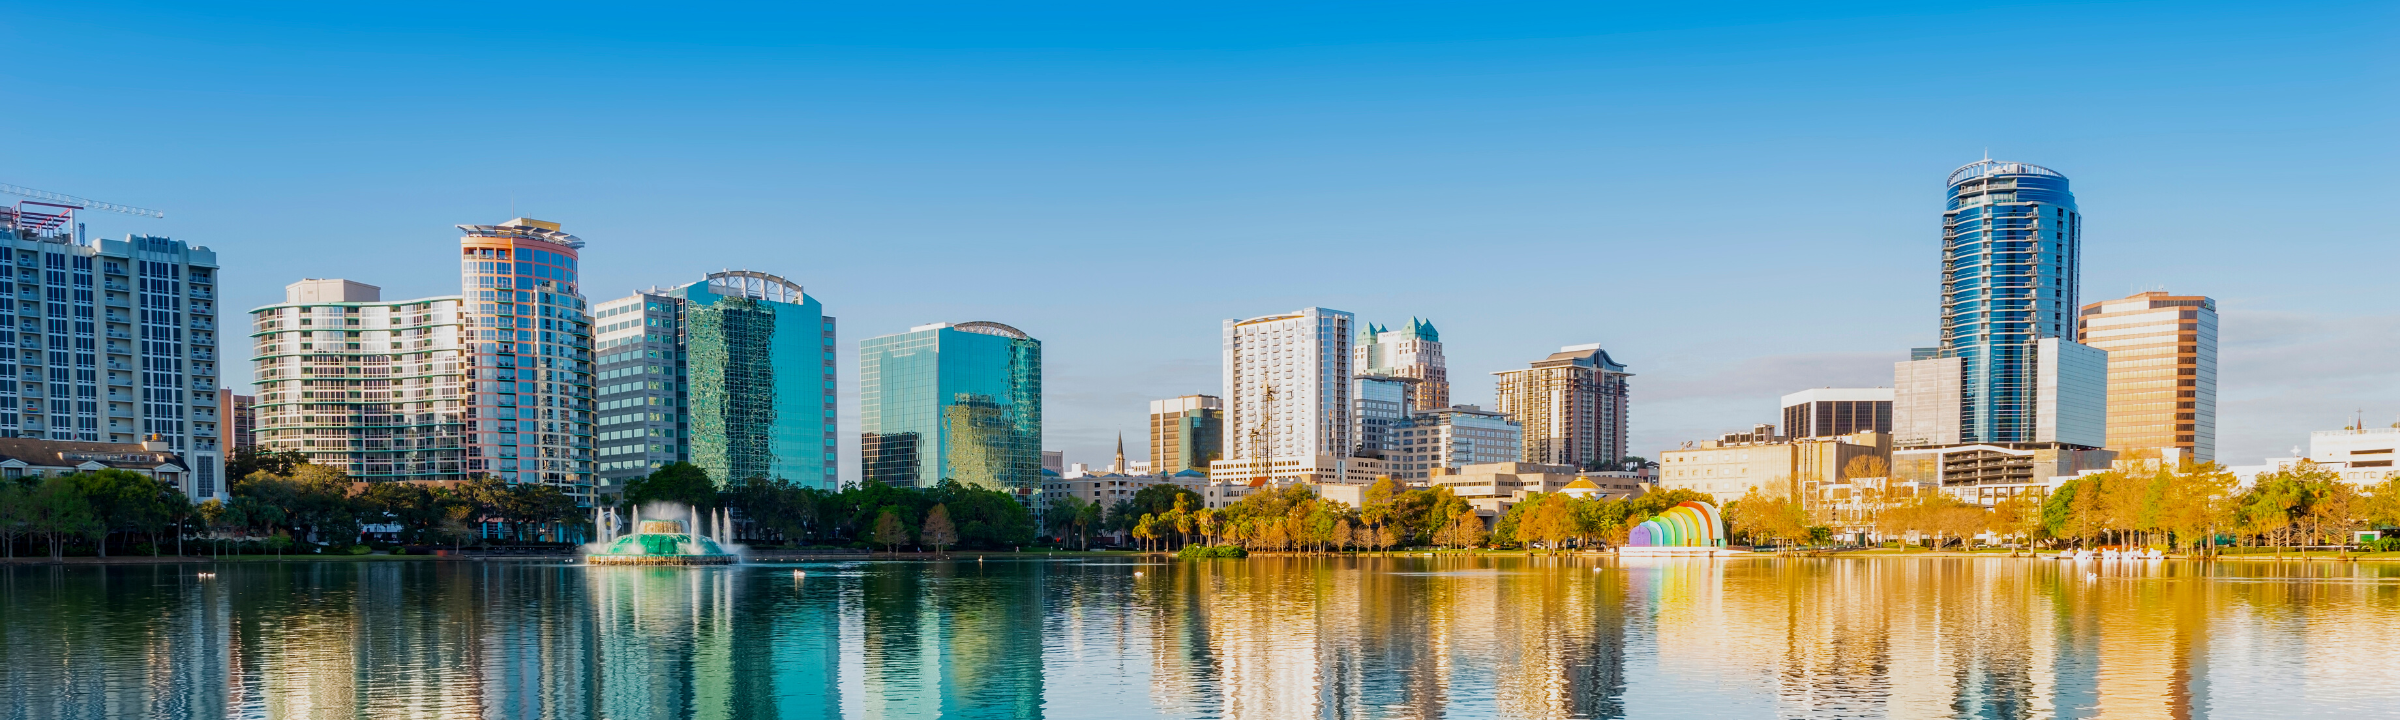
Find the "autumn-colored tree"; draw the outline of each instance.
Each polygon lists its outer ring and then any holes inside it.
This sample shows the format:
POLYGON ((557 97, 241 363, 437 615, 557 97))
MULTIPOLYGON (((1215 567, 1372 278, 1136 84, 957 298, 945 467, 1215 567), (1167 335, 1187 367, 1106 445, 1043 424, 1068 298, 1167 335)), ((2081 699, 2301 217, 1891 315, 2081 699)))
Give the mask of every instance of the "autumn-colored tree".
POLYGON ((958 541, 958 533, 952 522, 948 508, 945 504, 936 504, 928 512, 920 531, 920 541, 924 544, 933 546, 937 555, 941 554, 946 546, 954 544, 958 541))

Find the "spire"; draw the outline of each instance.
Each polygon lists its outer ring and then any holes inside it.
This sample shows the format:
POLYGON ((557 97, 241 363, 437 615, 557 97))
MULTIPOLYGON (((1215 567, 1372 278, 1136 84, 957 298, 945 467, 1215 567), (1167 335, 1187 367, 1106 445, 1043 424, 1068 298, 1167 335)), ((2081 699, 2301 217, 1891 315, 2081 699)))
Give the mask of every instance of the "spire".
POLYGON ((1122 432, 1120 432, 1117 443, 1115 458, 1111 468, 1111 472, 1117 474, 1124 474, 1126 471, 1126 464, 1122 432))

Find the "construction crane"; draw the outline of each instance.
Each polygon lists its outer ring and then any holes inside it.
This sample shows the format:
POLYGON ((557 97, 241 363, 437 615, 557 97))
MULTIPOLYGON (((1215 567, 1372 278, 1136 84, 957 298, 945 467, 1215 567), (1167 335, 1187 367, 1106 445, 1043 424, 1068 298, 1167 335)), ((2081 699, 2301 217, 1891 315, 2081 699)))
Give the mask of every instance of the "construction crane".
POLYGON ((45 191, 0 182, 0 192, 34 199, 16 203, 14 207, 0 207, 0 222, 11 229, 39 231, 55 230, 71 222, 74 211, 83 209, 100 210, 153 218, 163 218, 165 213, 154 210, 93 200, 65 194, 45 191))

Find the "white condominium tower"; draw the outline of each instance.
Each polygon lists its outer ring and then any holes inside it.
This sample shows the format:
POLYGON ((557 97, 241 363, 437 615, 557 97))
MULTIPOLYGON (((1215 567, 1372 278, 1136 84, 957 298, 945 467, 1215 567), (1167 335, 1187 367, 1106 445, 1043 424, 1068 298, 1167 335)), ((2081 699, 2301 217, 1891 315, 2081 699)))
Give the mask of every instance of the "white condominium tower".
POLYGON ((1353 314, 1324 308, 1307 309, 1243 320, 1227 320, 1224 325, 1224 403, 1226 407, 1225 458, 1232 460, 1270 460, 1309 463, 1321 456, 1347 457, 1350 451, 1353 314))

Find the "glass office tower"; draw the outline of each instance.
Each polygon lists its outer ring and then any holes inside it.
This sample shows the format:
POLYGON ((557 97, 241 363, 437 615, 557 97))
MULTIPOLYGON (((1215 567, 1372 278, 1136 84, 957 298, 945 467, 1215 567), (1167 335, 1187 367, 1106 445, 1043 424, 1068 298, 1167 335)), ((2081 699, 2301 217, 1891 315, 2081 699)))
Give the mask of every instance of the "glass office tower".
POLYGON ((750 271, 711 273, 706 280, 669 290, 685 304, 684 369, 690 419, 690 461, 722 483, 745 478, 778 478, 828 490, 838 488, 835 383, 833 363, 834 322, 801 286, 778 276, 750 271))
POLYGON ((1959 442, 2033 442, 2039 439, 2039 341, 2054 338, 2071 343, 2077 339, 2075 320, 2080 264, 2080 216, 2064 175, 2032 164, 1983 160, 1957 169, 1949 177, 1943 228, 1942 315, 1937 358, 1958 358, 1962 367, 1959 442))
POLYGON ((905 487, 931 486, 947 480, 1025 495, 1039 488, 1041 465, 1041 361, 1039 341, 1012 327, 990 322, 922 325, 904 333, 868 339, 861 342, 861 455, 864 480, 905 487))
POLYGON ((612 485, 640 477, 669 462, 688 461, 704 469, 719 484, 752 478, 777 478, 820 489, 838 489, 836 374, 832 355, 836 323, 798 283, 764 272, 733 270, 710 274, 702 281, 599 303, 594 318, 599 359, 599 466, 601 476, 612 485))
POLYGON ((496 225, 461 225, 463 303, 460 320, 471 369, 467 475, 489 474, 509 483, 540 483, 557 486, 584 505, 590 503, 593 481, 593 392, 592 335, 587 306, 579 288, 579 254, 584 242, 550 222, 520 218, 496 225))

